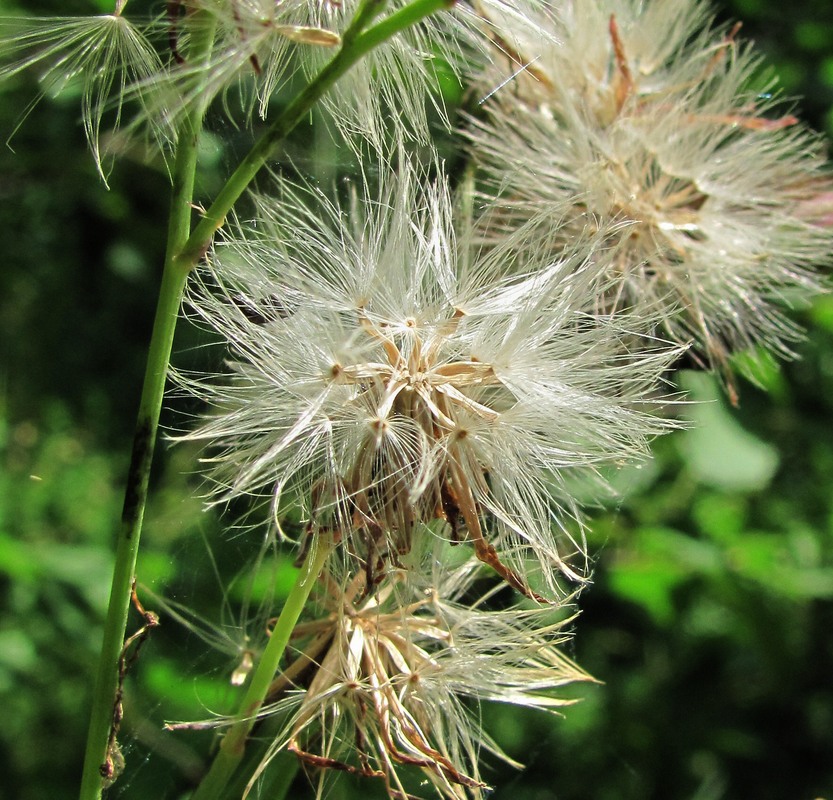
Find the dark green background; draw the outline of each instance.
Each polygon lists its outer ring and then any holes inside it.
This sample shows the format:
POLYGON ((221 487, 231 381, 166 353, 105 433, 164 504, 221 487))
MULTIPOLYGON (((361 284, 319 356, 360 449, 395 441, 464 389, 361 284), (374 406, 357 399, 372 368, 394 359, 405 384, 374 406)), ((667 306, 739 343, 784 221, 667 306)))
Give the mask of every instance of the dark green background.
MULTIPOLYGON (((583 701, 558 718, 488 706, 481 711, 489 729, 510 754, 529 765, 521 774, 492 762, 483 769, 500 799, 525 800, 807 800, 833 794, 833 301, 826 296, 800 315, 809 332, 797 362, 763 371, 764 391, 742 382, 739 411, 718 402, 691 410, 703 425, 658 442, 656 462, 616 478, 630 489, 618 507, 595 515, 592 545, 598 556, 593 587, 583 595, 572 655, 604 684, 575 689, 583 701)), ((96 178, 78 122, 77 96, 39 103, 0 157, 0 584, 0 799, 72 798, 77 792, 94 668, 112 561, 111 552, 162 256, 168 187, 162 170, 130 152, 113 173, 109 193, 96 178)), ((228 675, 243 634, 234 624, 240 584, 222 590, 257 547, 247 536, 229 536, 201 506, 193 451, 162 446, 155 471, 139 569, 140 579, 174 601, 195 602, 208 620, 225 619, 229 654, 211 652, 195 633, 164 617, 128 678, 123 739, 128 769, 110 795, 123 799, 181 797, 201 768, 209 735, 161 732, 162 720, 192 718, 232 707, 228 675)), ((721 7, 722 16, 745 20, 744 35, 757 41, 779 73, 787 95, 801 96, 800 116, 829 136, 833 131, 833 7, 825 0, 784 3, 738 0, 721 7)), ((0 135, 10 135, 37 87, 33 76, 19 76, 0 87, 0 135)), ((289 147, 296 164, 338 171, 340 159, 321 140, 309 150, 304 130, 289 147)), ((210 190, 233 160, 217 139, 204 152, 200 186, 210 190)), ((182 366, 209 363, 204 337, 182 326, 175 361, 182 366)), ((720 397, 706 376, 690 374, 680 379, 697 398, 720 397)), ((38 0, 27 7, 45 13, 89 10, 88 4, 38 0)), ((347 797, 353 789, 341 782, 331 797, 347 797)), ((307 796, 302 778, 291 796, 307 796)))

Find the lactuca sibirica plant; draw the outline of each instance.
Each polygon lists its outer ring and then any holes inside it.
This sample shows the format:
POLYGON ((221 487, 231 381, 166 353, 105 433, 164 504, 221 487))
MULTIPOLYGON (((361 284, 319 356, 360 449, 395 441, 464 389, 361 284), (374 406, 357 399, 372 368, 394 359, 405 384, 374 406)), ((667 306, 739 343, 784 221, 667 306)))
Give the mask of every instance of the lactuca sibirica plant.
POLYGON ((499 212, 484 220, 484 235, 498 235, 524 220, 539 219, 539 236, 558 248, 592 220, 631 222, 618 257, 609 267, 616 279, 612 289, 598 292, 599 310, 661 308, 661 331, 672 340, 694 344, 693 354, 723 373, 730 385, 728 359, 735 351, 760 345, 786 357, 800 332, 783 312, 786 303, 804 300, 822 287, 815 267, 829 261, 833 233, 825 218, 830 179, 822 141, 783 108, 770 79, 762 78, 760 57, 737 37, 740 28, 714 29, 707 4, 682 0, 647 4, 630 0, 567 0, 553 5, 522 1, 523 14, 502 18, 484 2, 483 13, 496 23, 492 36, 496 59, 477 84, 483 93, 511 73, 511 89, 494 92, 483 105, 483 114, 468 126, 469 151, 502 201, 499 212), (551 218, 561 214, 571 222, 553 239, 551 218), (574 205, 571 213, 562 211, 565 201, 574 205))
POLYGON ((194 314, 224 336, 233 354, 229 379, 185 378, 185 387, 208 403, 207 421, 185 437, 212 443, 211 474, 219 499, 265 492, 279 527, 283 498, 299 504, 308 535, 331 531, 344 540, 343 556, 365 563, 375 582, 410 551, 416 538, 435 535, 471 545, 474 554, 516 589, 536 598, 531 578, 548 594, 558 594, 557 574, 579 582, 588 577, 577 509, 564 478, 595 471, 606 462, 644 457, 649 439, 673 423, 654 413, 658 381, 680 351, 638 334, 648 321, 591 314, 588 298, 616 253, 590 234, 553 260, 552 254, 527 252, 519 265, 514 237, 483 253, 473 246, 464 219, 454 231, 454 209, 442 176, 434 180, 404 163, 396 174, 382 174, 380 197, 353 194, 344 206, 297 193, 285 185, 254 199, 256 226, 238 225, 219 238, 196 275, 188 299, 194 314))
POLYGON ((785 310, 820 290, 833 235, 827 211, 832 185, 820 143, 759 79, 759 59, 734 28, 716 29, 702 0, 516 0, 174 0, 141 21, 119 0, 110 14, 67 18, 1 18, 2 78, 36 68, 47 96, 80 86, 84 124, 99 173, 106 179, 125 141, 138 137, 155 148, 173 183, 166 258, 137 425, 86 755, 80 800, 94 800, 119 777, 124 676, 157 620, 137 599, 135 564, 172 339, 180 311, 225 343, 225 364, 215 375, 176 371, 177 390, 201 402, 200 420, 176 437, 201 443, 210 504, 250 508, 241 531, 297 558, 300 572, 288 596, 231 677, 240 702, 211 721, 170 724, 175 731, 216 725, 220 739, 193 800, 254 795, 288 751, 312 777, 311 795, 323 796, 341 772, 377 780, 392 797, 481 798, 487 789, 480 755, 504 756, 478 719, 478 704, 491 701, 547 710, 568 704, 559 689, 590 678, 560 650, 573 625, 575 596, 591 577, 582 501, 604 495, 610 470, 648 455, 651 438, 675 427, 673 369, 686 350, 703 368, 717 368, 732 395, 731 356, 753 346, 787 357, 798 332, 785 310), (319 104, 330 136, 358 164, 346 181, 319 185, 315 173, 301 181, 279 147, 319 104), (217 114, 230 116, 237 140, 250 133, 252 143, 214 198, 194 195, 199 138, 217 114), (451 76, 462 85, 465 113, 446 107, 438 87, 451 76), (144 626, 125 637, 130 602, 143 613, 144 626), (438 132, 455 155, 445 167, 433 144, 438 132), (249 189, 267 162, 272 175, 249 189))
MULTIPOLYGON (((469 558, 450 567, 447 548, 434 542, 405 565, 389 571, 382 586, 374 587, 364 569, 324 571, 303 620, 294 627, 290 659, 270 684, 262 715, 280 722, 267 754, 250 781, 252 787, 278 751, 286 748, 312 769, 321 795, 335 775, 345 772, 381 780, 391 796, 406 797, 414 774, 433 785, 439 794, 448 797, 481 797, 487 787, 478 770, 481 750, 513 764, 482 728, 476 706, 467 701, 508 703, 531 708, 554 709, 571 704, 552 692, 571 682, 592 680, 558 647, 567 639, 566 626, 572 620, 544 605, 526 607, 516 604, 496 610, 480 608, 490 597, 477 594, 478 562, 469 558)), ((170 724, 174 730, 227 724, 227 720, 170 724)))

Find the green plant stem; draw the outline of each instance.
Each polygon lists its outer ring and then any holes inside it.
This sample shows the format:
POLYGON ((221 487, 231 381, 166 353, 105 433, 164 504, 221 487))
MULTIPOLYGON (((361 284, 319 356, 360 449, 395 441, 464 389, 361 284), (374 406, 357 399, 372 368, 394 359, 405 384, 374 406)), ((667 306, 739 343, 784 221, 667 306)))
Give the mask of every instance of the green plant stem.
POLYGON ((294 754, 284 751, 275 756, 274 761, 270 763, 270 774, 268 779, 261 787, 259 783, 259 788, 262 792, 262 796, 267 797, 271 800, 284 800, 299 770, 300 761, 294 754))
MULTIPOLYGON (((194 230, 176 261, 186 270, 199 261, 206 252, 216 231, 224 224, 227 214, 264 165, 279 142, 286 137, 309 112, 312 107, 354 63, 378 45, 436 12, 453 6, 454 0, 417 0, 363 32, 357 32, 356 25, 351 26, 343 37, 342 47, 336 55, 284 110, 257 141, 221 190, 194 230)), ((372 2, 363 6, 365 24, 379 12, 379 5, 372 2)))
MULTIPOLYGON (((120 674, 131 593, 164 388, 179 308, 188 274, 208 248, 215 232, 223 223, 228 212, 265 163, 273 149, 294 128, 328 89, 357 61, 376 46, 433 13, 451 6, 455 0, 417 0, 369 29, 363 30, 382 10, 386 0, 366 0, 343 37, 342 48, 275 121, 238 166, 196 228, 191 233, 191 216, 198 141, 206 106, 199 100, 188 113, 178 132, 165 263, 151 339, 131 457, 104 634, 96 681, 79 800, 99 800, 103 788, 102 768, 110 762, 110 733, 120 720, 120 674)), ((209 54, 213 38, 213 26, 197 13, 191 17, 192 43, 189 56, 195 63, 209 54)), ((222 784, 236 768, 241 757, 230 752, 233 743, 242 753, 251 724, 243 732, 225 736, 223 754, 214 764, 228 764, 229 771, 222 784)))
POLYGON ((258 779, 257 794, 261 797, 267 797, 271 800, 283 800, 287 793, 300 767, 300 760, 292 753, 282 750, 277 753, 273 752, 273 743, 283 730, 288 718, 286 713, 277 713, 266 717, 259 721, 251 733, 247 745, 245 757, 241 762, 233 778, 226 786, 225 795, 232 798, 240 798, 244 796, 248 784, 265 758, 269 758, 270 769, 258 779))
MULTIPOLYGON (((97 800, 103 791, 102 769, 112 762, 110 748, 111 731, 120 722, 122 689, 120 675, 131 594, 147 495, 149 478, 169 361, 178 314, 188 272, 177 263, 175 257, 187 240, 190 230, 198 143, 205 106, 199 101, 185 116, 178 132, 172 180, 172 191, 165 261, 149 349, 127 480, 110 595, 96 680, 81 785, 80 800, 97 800)), ((194 59, 207 56, 213 40, 213 26, 204 19, 194 18, 191 55, 194 59)))
POLYGON ((239 709, 236 721, 225 734, 209 771, 192 796, 190 800, 216 800, 222 797, 223 790, 243 758, 247 739, 255 723, 277 670, 290 636, 300 616, 333 545, 322 536, 311 549, 283 607, 264 651, 255 669, 239 709))

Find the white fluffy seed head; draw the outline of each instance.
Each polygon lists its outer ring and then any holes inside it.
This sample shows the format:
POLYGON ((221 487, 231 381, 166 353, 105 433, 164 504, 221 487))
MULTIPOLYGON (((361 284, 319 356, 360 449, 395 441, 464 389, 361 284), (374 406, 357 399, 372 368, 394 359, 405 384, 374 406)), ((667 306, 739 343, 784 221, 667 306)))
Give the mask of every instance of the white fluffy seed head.
POLYGON ((517 605, 490 611, 480 605, 488 598, 473 596, 475 567, 470 561, 453 570, 433 568, 426 559, 419 570, 391 572, 382 585, 368 594, 364 571, 337 580, 325 574, 313 603, 319 607, 296 628, 291 657, 272 683, 268 713, 283 713, 287 720, 252 781, 251 786, 278 751, 287 747, 308 765, 318 767, 321 793, 335 770, 352 772, 383 781, 391 797, 413 796, 406 791, 419 777, 444 798, 480 800, 486 794, 479 763, 484 752, 513 763, 480 727, 477 711, 478 702, 499 702, 551 711, 575 702, 563 697, 564 685, 592 679, 560 651, 574 615, 570 606, 526 608, 517 605))
MULTIPOLYGON (((212 25, 215 32, 212 50, 202 59, 187 58, 189 19, 179 20, 175 29, 181 37, 181 50, 166 79, 153 86, 158 98, 154 112, 163 115, 172 128, 193 103, 222 97, 224 110, 236 124, 252 124, 253 117, 268 118, 276 96, 315 79, 339 51, 358 13, 365 13, 371 5, 354 0, 310 2, 306 0, 196 0, 188 6, 203 15, 203 24, 212 25)), ((332 122, 352 141, 371 141, 379 145, 389 140, 392 131, 401 138, 425 143, 429 141, 429 118, 445 115, 441 96, 436 87, 436 73, 450 70, 459 77, 472 55, 485 59, 483 41, 477 34, 472 12, 452 3, 378 44, 356 61, 322 97, 321 102, 332 122)), ((407 0, 392 0, 365 26, 365 30, 406 8, 407 0)))
POLYGON ((422 188, 424 176, 409 166, 385 176, 378 196, 354 193, 345 206, 331 202, 314 190, 299 193, 282 184, 277 199, 256 198, 256 218, 221 238, 190 286, 190 312, 223 335, 231 352, 229 379, 183 378, 186 389, 208 401, 209 415, 200 427, 184 437, 212 445, 211 466, 221 499, 254 492, 271 496, 277 513, 280 496, 298 498, 309 531, 332 529, 352 542, 346 551, 389 564, 410 550, 413 539, 439 527, 448 538, 471 541, 480 557, 499 571, 504 558, 512 585, 526 584, 531 557, 544 585, 555 592, 555 568, 577 581, 585 574, 579 513, 565 487, 567 477, 594 476, 601 465, 645 456, 650 438, 673 424, 651 412, 658 379, 679 351, 637 336, 634 323, 588 315, 593 289, 613 252, 595 248, 603 237, 582 240, 555 260, 544 262, 527 252, 526 272, 519 272, 513 243, 472 257, 466 232, 456 237, 452 227, 452 204, 441 180, 422 188), (491 561, 490 543, 498 550, 498 564, 491 561))
MULTIPOLYGON (((602 305, 658 310, 666 336, 681 342, 693 340, 706 363, 722 367, 731 352, 758 343, 786 356, 798 332, 780 311, 784 304, 807 298, 822 287, 815 266, 829 262, 833 235, 825 210, 832 183, 820 141, 791 115, 778 112, 770 87, 753 89, 759 62, 752 49, 737 42, 737 31, 710 29, 708 4, 695 0, 647 4, 630 0, 584 0, 557 4, 525 2, 516 17, 505 17, 504 29, 491 13, 496 51, 503 53, 504 69, 485 73, 480 92, 488 96, 486 120, 472 123, 469 134, 471 150, 501 201, 500 231, 538 219, 540 236, 561 247, 548 221, 553 212, 580 220, 583 227, 588 215, 605 223, 615 219, 630 223, 618 258, 610 261, 615 286, 602 305)), ((568 224, 561 233, 574 235, 568 224)))
MULTIPOLYGON (((135 25, 119 13, 108 15, 73 17, 19 18, 7 17, 0 20, 0 82, 28 68, 39 69, 43 94, 55 96, 76 83, 81 85, 82 118, 87 139, 100 175, 105 182, 111 166, 112 154, 102 137, 102 125, 105 117, 112 122, 111 129, 115 133, 121 125, 125 104, 131 99, 143 104, 147 98, 143 92, 136 92, 133 87, 152 84, 164 73, 163 64, 154 47, 154 40, 160 31, 156 24, 135 25)), ((155 121, 150 119, 153 136, 163 135, 155 121)))

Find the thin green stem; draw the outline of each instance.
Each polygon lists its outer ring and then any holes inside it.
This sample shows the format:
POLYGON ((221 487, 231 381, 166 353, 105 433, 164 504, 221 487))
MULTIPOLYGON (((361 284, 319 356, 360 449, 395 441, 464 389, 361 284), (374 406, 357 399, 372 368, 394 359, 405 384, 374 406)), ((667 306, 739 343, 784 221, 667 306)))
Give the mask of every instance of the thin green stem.
MULTIPOLYGON (((384 6, 387 0, 367 0, 360 8, 343 38, 342 47, 330 63, 301 91, 252 148, 228 181, 195 229, 191 233, 191 214, 198 141, 205 109, 203 102, 197 101, 185 117, 178 133, 173 176, 172 199, 164 270, 151 339, 126 488, 113 577, 96 682, 79 800, 99 800, 105 779, 114 772, 114 734, 120 723, 125 633, 159 417, 177 317, 188 273, 203 255, 229 211, 263 165, 277 144, 303 119, 318 100, 357 61, 376 46, 433 13, 451 6, 455 0, 417 0, 365 31, 384 6)), ((255 709, 226 736, 219 756, 206 779, 206 787, 218 783, 213 774, 222 775, 222 784, 217 790, 199 788, 195 797, 215 797, 238 764, 256 713, 255 709)), ((189 17, 192 35, 189 56, 195 63, 209 54, 214 33, 211 15, 199 12, 189 17)), ((271 668, 262 661, 257 674, 267 675, 264 696, 286 642, 283 642, 271 668)), ((274 634, 267 651, 276 649, 274 634)), ((256 709, 263 703, 250 698, 256 709)))
POLYGON ((321 537, 311 549, 283 607, 266 647, 255 670, 239 708, 236 721, 223 737, 217 754, 208 772, 190 800, 217 800, 223 796, 222 792, 243 758, 247 739, 256 721, 278 668, 290 636, 303 610, 310 592, 314 586, 333 545, 321 537))
MULTIPOLYGON (((286 137, 309 112, 312 107, 353 64, 378 45, 440 10, 450 7, 455 0, 416 0, 365 31, 355 33, 356 25, 352 25, 345 34, 342 46, 338 53, 283 111, 256 142, 221 190, 194 230, 176 261, 186 270, 197 263, 207 250, 216 231, 224 224, 227 214, 266 162, 278 143, 286 137)), ((379 12, 378 3, 369 2, 362 8, 370 18, 379 12)))
MULTIPOLYGON (((175 256, 182 248, 190 232, 198 140, 205 108, 203 103, 196 103, 183 120, 177 138, 165 262, 149 349, 126 487, 110 595, 94 693, 79 800, 99 800, 103 786, 103 779, 114 778, 115 736, 120 722, 124 656, 123 650, 132 588, 147 495, 149 478, 173 337, 187 274, 176 261, 175 256)), ((191 58, 204 58, 210 50, 213 40, 213 25, 195 15, 189 24, 193 25, 191 58)))
POLYGON ((377 16, 382 12, 388 0, 366 0, 360 6, 347 28, 342 36, 342 46, 350 44, 373 20, 377 16))
POLYGON ((300 763, 294 754, 283 750, 273 753, 273 742, 281 733, 287 721, 287 716, 284 712, 267 716, 258 723, 251 733, 244 758, 232 779, 226 786, 225 797, 242 798, 247 790, 248 783, 268 756, 270 769, 258 779, 257 792, 258 797, 267 797, 271 800, 283 800, 296 776, 300 763))
POLYGON ((275 753, 270 751, 275 738, 279 735, 286 721, 285 715, 278 715, 267 719, 257 726, 249 741, 245 759, 241 764, 234 777, 225 789, 224 796, 230 798, 240 798, 244 797, 252 778, 265 758, 269 758, 269 770, 258 778, 255 796, 272 800, 284 800, 296 777, 300 767, 300 761, 294 754, 284 750, 275 753))

